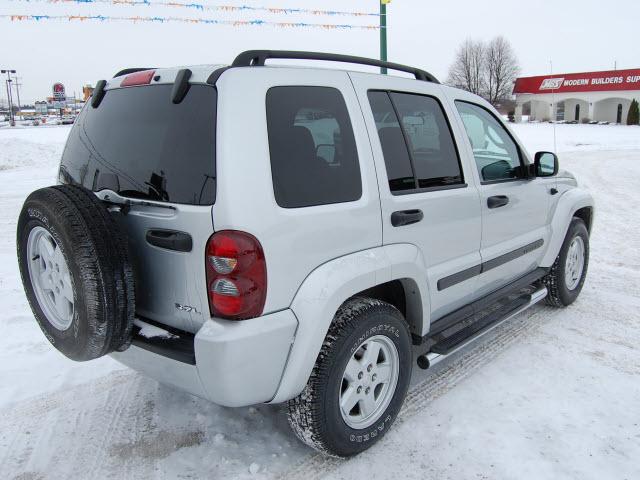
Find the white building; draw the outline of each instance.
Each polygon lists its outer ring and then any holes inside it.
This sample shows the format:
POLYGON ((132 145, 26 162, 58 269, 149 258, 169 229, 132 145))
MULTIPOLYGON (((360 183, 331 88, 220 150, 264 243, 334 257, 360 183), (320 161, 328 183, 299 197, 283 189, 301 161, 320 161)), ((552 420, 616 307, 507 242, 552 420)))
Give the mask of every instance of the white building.
POLYGON ((516 97, 515 119, 522 122, 523 110, 530 112, 528 119, 538 121, 567 121, 586 122, 590 121, 620 123, 625 123, 632 99, 640 100, 640 69, 566 74, 517 78, 513 92, 516 97))

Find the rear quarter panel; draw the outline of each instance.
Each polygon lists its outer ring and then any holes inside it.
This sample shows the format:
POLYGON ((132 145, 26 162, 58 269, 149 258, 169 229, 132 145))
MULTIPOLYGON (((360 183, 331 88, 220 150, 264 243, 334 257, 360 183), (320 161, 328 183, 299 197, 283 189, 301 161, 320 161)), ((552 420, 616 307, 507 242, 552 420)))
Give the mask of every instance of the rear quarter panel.
POLYGON ((356 96, 346 72, 271 67, 267 68, 235 68, 227 71, 218 79, 217 166, 217 196, 213 211, 214 230, 219 231, 229 229, 245 231, 253 235, 262 243, 267 263, 268 288, 264 314, 289 307, 297 290, 312 270, 335 258, 382 244, 382 232, 378 191, 370 144, 356 96), (343 96, 351 119, 361 169, 362 195, 358 201, 337 204, 298 208, 281 208, 276 202, 273 188, 266 118, 266 94, 269 88, 276 86, 297 86, 301 85, 333 87, 339 89, 343 96))

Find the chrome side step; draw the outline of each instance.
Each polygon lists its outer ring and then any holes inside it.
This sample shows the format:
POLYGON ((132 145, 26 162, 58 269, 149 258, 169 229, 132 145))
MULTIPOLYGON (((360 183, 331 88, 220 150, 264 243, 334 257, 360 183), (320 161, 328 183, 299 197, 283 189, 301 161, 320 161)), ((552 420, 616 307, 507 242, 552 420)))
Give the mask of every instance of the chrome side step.
POLYGON ((481 337, 505 321, 521 313, 542 300, 546 297, 548 292, 546 287, 543 287, 527 295, 526 301, 519 301, 523 297, 519 297, 514 300, 514 308, 508 309, 512 304, 505 305, 507 312, 496 316, 496 314, 502 312, 499 310, 485 316, 459 330, 452 335, 444 338, 433 345, 428 353, 420 355, 417 359, 418 366, 423 369, 427 369, 481 337))

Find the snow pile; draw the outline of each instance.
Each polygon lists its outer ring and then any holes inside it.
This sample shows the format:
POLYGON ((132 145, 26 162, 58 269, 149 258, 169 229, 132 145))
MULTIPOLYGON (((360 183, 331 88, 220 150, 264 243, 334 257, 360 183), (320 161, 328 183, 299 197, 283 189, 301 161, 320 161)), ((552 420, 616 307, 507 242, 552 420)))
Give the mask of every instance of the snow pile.
POLYGON ((60 158, 70 127, 65 126, 61 127, 43 127, 0 129, 0 171, 18 167, 56 167, 54 159, 60 158))
MULTIPOLYGON (((581 185, 593 191, 598 205, 588 276, 581 298, 569 309, 558 310, 540 305, 499 327, 477 343, 426 372, 415 369, 410 392, 397 424, 376 447, 355 459, 344 461, 320 457, 296 441, 277 405, 235 409, 223 408, 157 383, 106 359, 75 364, 50 347, 35 322, 24 297, 15 258, 15 231, 17 216, 26 195, 35 189, 53 183, 68 127, 0 129, 0 228, 0 301, 2 305, 0 348, 0 478, 252 478, 369 478, 574 478, 579 479, 638 478, 640 451, 640 270, 640 200, 636 184, 640 175, 640 127, 557 125, 556 132, 561 165, 575 174, 581 185)), ((513 126, 531 152, 553 149, 553 127, 542 123, 513 126)))
POLYGON ((538 151, 557 151, 558 153, 583 151, 632 150, 640 150, 640 127, 636 126, 609 125, 551 124, 545 123, 533 124, 522 123, 510 125, 532 154, 538 151), (553 147, 555 142, 557 148, 553 147))

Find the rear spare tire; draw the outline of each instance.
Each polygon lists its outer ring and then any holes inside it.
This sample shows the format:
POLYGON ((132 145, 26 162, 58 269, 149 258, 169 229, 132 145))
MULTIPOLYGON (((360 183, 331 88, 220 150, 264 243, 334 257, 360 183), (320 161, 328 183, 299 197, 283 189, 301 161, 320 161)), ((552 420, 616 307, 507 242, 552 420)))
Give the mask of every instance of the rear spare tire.
POLYGON ((133 274, 126 239, 120 227, 102 202, 90 191, 78 186, 62 185, 35 190, 26 200, 19 217, 17 231, 17 254, 22 280, 26 295, 35 317, 48 340, 63 354, 76 361, 91 360, 115 351, 127 348, 130 342, 135 306, 133 274))

